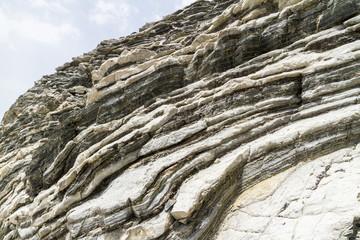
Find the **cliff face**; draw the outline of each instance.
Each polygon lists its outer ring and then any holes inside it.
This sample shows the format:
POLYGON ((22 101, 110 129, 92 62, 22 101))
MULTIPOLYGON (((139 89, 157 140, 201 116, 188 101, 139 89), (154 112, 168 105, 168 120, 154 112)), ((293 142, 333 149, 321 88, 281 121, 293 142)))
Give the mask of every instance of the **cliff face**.
POLYGON ((158 22, 145 25, 140 32, 120 39, 103 41, 96 49, 58 68, 56 73, 42 78, 15 103, 5 115, 0 128, 0 239, 267 239, 356 239, 360 225, 360 96, 360 0, 310 0, 274 1, 252 0, 204 1, 200 0, 158 22))

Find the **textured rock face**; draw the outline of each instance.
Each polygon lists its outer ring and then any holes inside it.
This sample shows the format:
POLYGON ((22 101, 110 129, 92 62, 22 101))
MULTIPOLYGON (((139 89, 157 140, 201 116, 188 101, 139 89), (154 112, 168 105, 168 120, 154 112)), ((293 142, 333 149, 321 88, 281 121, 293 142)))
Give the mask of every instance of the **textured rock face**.
POLYGON ((198 1, 158 22, 145 25, 140 32, 120 39, 103 41, 96 49, 58 68, 55 74, 41 78, 28 92, 21 96, 5 115, 0 128, 0 239, 357 239, 360 226, 359 182, 360 176, 360 2, 356 0, 296 0, 290 1, 230 0, 226 1, 198 1))

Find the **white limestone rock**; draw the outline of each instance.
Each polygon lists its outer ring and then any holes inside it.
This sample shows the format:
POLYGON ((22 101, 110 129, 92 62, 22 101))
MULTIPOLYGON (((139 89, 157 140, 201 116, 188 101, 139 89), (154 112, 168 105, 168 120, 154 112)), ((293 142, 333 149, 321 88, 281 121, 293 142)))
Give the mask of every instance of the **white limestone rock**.
POLYGON ((302 163, 280 174, 270 178, 254 186, 241 194, 232 206, 232 210, 223 222, 217 235, 217 239, 237 239, 237 236, 241 236, 245 239, 251 239, 255 237, 262 239, 338 239, 344 236, 344 230, 360 215, 360 206, 358 198, 359 191, 358 186, 360 176, 359 172, 360 156, 360 144, 316 159, 306 163, 302 163))

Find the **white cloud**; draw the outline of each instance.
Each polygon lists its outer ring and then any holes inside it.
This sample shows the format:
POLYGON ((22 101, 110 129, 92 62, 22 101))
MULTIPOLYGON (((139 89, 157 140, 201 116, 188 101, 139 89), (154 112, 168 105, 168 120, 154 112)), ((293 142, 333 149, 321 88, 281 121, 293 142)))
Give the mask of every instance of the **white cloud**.
POLYGON ((66 13, 70 12, 69 11, 66 7, 61 4, 69 2, 69 0, 64 1, 55 1, 37 0, 32 0, 30 1, 32 6, 35 7, 45 8, 47 10, 54 11, 58 11, 66 13))
POLYGON ((8 37, 10 29, 10 28, 8 19, 4 12, 0 9, 0 24, 1 28, 0 35, 0 42, 6 42, 9 36, 8 37))
POLYGON ((152 5, 153 11, 151 11, 151 13, 150 17, 148 17, 147 21, 158 21, 162 19, 163 17, 161 13, 161 7, 159 1, 155 0, 151 0, 148 2, 152 5))
POLYGON ((5 43, 9 48, 16 49, 15 40, 19 40, 34 41, 42 44, 55 45, 59 44, 63 40, 67 38, 76 38, 80 36, 79 30, 75 27, 68 23, 63 23, 57 24, 53 22, 46 22, 41 19, 37 16, 29 14, 28 15, 22 14, 13 14, 10 12, 5 12, 0 10, 0 24, 2 28, 0 32, 0 42, 5 43))
POLYGON ((162 19, 163 17, 162 16, 158 14, 153 14, 155 15, 152 15, 151 19, 154 21, 158 21, 162 19))
POLYGON ((54 1, 38 0, 30 0, 30 2, 33 7, 37 7, 46 9, 48 11, 60 12, 65 13, 69 13, 69 9, 68 9, 63 5, 69 2, 72 2, 72 0, 64 0, 60 1, 58 0, 54 1))
POLYGON ((128 21, 128 19, 132 14, 136 14, 138 11, 136 7, 126 3, 117 1, 101 0, 99 1, 98 1, 95 7, 90 13, 89 20, 94 23, 98 25, 104 25, 117 22, 125 28, 127 28, 125 26, 128 21))
POLYGON ((41 43, 51 45, 57 45, 62 40, 69 37, 79 37, 80 33, 77 28, 67 23, 63 23, 59 25, 56 25, 52 23, 43 22, 40 20, 32 16, 28 16, 18 20, 12 22, 12 26, 17 35, 21 36, 22 38, 35 41, 41 43))
POLYGON ((196 1, 197 0, 182 0, 176 4, 176 9, 180 9, 185 7, 186 6, 187 6, 196 1))
POLYGON ((31 0, 31 4, 34 6, 39 7, 46 7, 50 4, 44 0, 31 0))

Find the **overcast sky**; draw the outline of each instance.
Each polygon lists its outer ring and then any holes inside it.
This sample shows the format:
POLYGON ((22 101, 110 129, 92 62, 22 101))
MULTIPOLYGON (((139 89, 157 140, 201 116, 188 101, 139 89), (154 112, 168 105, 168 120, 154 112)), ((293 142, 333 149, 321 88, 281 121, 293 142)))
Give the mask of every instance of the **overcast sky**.
POLYGON ((34 81, 38 80, 44 75, 54 73, 55 68, 71 60, 71 58, 93 50, 100 41, 107 39, 121 37, 136 31, 147 22, 159 20, 164 16, 173 12, 195 1, 193 0, 0 0, 0 119, 21 94, 34 85, 34 81))

